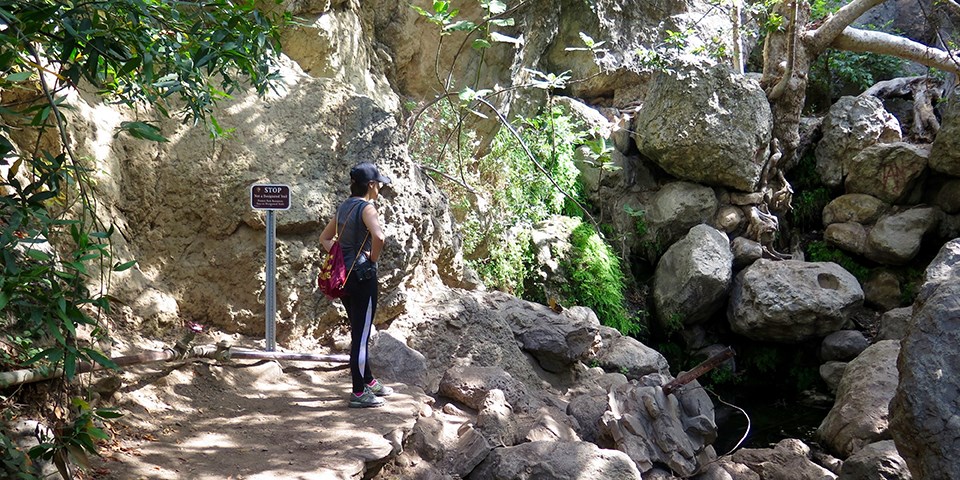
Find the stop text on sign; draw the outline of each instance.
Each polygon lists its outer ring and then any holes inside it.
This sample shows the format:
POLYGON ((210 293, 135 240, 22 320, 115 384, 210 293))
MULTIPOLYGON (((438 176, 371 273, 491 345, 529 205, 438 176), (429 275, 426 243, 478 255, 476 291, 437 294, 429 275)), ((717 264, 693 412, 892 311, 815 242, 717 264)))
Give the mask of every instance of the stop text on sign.
POLYGON ((251 186, 251 208, 261 210, 286 210, 290 208, 290 189, 288 185, 276 184, 256 184, 251 186))

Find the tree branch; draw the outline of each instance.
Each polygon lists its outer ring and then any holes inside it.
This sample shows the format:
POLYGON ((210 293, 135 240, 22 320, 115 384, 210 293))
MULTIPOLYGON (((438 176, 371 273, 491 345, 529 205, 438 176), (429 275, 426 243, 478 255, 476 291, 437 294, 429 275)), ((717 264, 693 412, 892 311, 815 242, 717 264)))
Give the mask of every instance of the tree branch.
POLYGON ((842 32, 858 18, 873 7, 885 2, 887 0, 853 0, 835 13, 827 18, 825 22, 818 28, 809 34, 809 44, 813 52, 818 53, 829 46, 842 32))
POLYGON ((944 0, 944 4, 948 7, 955 13, 960 14, 960 4, 953 0, 944 0))
POLYGON ((881 32, 864 30, 847 27, 842 32, 832 43, 830 47, 851 52, 885 54, 916 62, 926 66, 936 68, 949 73, 960 74, 960 65, 956 60, 956 56, 950 52, 926 46, 903 37, 881 32))

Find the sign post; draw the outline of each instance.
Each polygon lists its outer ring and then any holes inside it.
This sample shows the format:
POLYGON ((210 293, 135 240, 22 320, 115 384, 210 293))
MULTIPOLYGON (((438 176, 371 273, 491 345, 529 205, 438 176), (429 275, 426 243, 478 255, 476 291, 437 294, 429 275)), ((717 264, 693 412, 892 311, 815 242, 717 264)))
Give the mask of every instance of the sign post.
POLYGON ((266 211, 266 267, 265 278, 266 282, 265 303, 266 312, 265 321, 265 350, 271 352, 275 350, 276 343, 275 339, 276 311, 276 264, 275 260, 276 242, 276 227, 275 210, 286 210, 290 208, 290 190, 288 185, 272 184, 256 184, 251 186, 251 208, 266 211))

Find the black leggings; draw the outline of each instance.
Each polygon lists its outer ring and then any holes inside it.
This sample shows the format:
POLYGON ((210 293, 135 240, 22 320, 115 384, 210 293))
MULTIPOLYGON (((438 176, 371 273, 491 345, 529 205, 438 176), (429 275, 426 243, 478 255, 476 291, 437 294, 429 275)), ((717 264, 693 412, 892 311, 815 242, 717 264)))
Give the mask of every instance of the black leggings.
POLYGON ((357 280, 355 274, 351 273, 345 286, 348 295, 342 298, 350 323, 351 331, 350 369, 351 371, 353 393, 362 393, 365 386, 374 380, 368 361, 368 344, 371 332, 373 320, 376 312, 378 296, 378 282, 376 277, 365 280, 357 280))

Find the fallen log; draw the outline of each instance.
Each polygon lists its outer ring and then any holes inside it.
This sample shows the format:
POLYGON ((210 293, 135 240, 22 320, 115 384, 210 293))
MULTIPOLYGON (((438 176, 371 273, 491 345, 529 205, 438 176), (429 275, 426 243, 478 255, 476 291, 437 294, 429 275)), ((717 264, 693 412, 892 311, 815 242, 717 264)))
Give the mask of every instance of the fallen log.
POLYGON ((735 353, 730 346, 725 349, 710 357, 689 371, 681 373, 678 377, 663 386, 664 395, 669 395, 688 383, 707 373, 735 355, 735 353))

